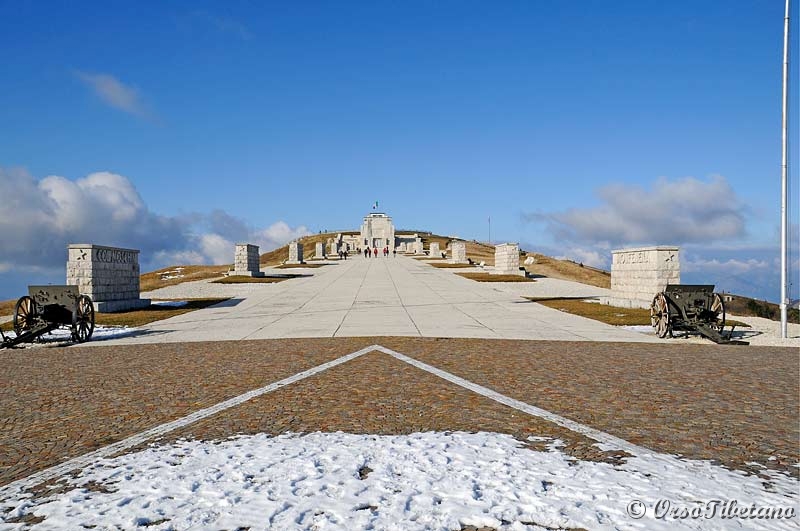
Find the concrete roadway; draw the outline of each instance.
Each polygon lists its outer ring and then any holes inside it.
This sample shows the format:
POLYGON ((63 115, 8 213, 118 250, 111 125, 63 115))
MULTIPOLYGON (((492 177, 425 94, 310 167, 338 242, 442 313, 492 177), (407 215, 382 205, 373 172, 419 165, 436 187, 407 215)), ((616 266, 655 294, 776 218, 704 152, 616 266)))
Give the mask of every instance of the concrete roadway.
POLYGON ((312 270, 313 276, 257 286, 244 298, 147 325, 131 336, 90 343, 98 345, 116 344, 310 337, 398 336, 590 341, 657 342, 655 337, 625 330, 544 307, 493 287, 492 283, 475 282, 454 274, 452 269, 438 269, 409 257, 369 258, 355 257, 312 270))

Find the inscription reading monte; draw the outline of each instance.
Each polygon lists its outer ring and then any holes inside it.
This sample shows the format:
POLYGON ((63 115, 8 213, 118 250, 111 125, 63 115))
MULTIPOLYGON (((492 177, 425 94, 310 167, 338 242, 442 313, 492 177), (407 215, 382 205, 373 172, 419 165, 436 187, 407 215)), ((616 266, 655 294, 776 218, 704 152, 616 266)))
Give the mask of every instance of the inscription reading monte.
POLYGON ((649 253, 641 251, 637 252, 621 253, 617 255, 619 265, 620 264, 628 264, 649 263, 649 253))

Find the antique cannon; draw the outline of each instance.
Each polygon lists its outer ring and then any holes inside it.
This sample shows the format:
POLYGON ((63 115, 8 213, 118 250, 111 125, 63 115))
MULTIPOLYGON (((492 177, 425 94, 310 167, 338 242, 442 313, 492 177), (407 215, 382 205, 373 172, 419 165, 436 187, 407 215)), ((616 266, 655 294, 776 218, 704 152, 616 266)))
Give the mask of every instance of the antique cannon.
POLYGON ((658 337, 663 338, 668 335, 672 337, 674 331, 681 331, 698 333, 716 343, 735 344, 749 344, 743 341, 731 341, 731 337, 734 327, 725 335, 724 331, 726 314, 723 299, 719 294, 714 292, 714 285, 686 285, 668 284, 664 291, 655 295, 650 309, 651 323, 658 337))
POLYGON ((3 333, 1 347, 11 347, 23 342, 31 342, 45 334, 63 326, 70 326, 72 340, 81 343, 90 339, 94 330, 95 318, 94 306, 89 296, 80 294, 77 286, 70 285, 62 286, 29 286, 29 295, 21 297, 14 306, 13 327, 16 334, 16 338, 8 338, 3 333))

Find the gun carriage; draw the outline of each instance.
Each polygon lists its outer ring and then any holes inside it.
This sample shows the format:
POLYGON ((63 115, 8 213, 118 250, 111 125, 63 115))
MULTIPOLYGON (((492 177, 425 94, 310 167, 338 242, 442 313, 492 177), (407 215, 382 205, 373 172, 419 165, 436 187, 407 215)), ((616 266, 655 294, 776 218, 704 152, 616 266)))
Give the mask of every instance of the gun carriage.
POLYGON ((726 335, 724 328, 726 316, 724 302, 720 294, 714 292, 714 285, 688 285, 668 284, 664 291, 655 295, 650 309, 651 323, 658 337, 663 338, 668 335, 672 338, 675 331, 684 331, 688 333, 697 333, 719 344, 749 344, 743 341, 732 341, 731 336, 735 327, 733 325, 726 335))
POLYGON ((94 330, 95 318, 94 306, 89 296, 79 294, 78 286, 70 285, 56 286, 49 285, 45 286, 28 286, 29 295, 21 297, 15 305, 13 317, 13 326, 16 337, 12 338, 5 336, 0 329, 0 348, 12 347, 21 343, 31 342, 60 327, 70 327, 72 341, 82 343, 90 339, 94 330))

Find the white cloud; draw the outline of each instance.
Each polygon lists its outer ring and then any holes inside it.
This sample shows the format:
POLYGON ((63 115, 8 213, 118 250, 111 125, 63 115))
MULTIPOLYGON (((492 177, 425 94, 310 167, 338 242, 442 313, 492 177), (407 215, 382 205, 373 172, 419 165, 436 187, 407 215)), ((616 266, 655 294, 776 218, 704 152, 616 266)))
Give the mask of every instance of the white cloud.
POLYGON ((596 250, 576 247, 571 247, 562 252, 562 255, 553 257, 559 259, 565 259, 593 267, 609 269, 610 261, 607 253, 596 250))
POLYGON ((0 257, 0 274, 11 270, 30 271, 36 268, 60 268, 66 263, 66 248, 69 243, 90 243, 140 249, 141 266, 154 268, 173 264, 232 263, 235 242, 246 242, 260 245, 264 252, 286 243, 290 240, 310 233, 304 226, 292 228, 284 222, 277 222, 264 229, 251 228, 243 221, 220 210, 207 214, 194 214, 183 217, 160 216, 150 211, 131 181, 124 176, 108 172, 98 172, 73 181, 60 176, 50 176, 38 181, 25 171, 0 169, 0 196, 8 199, 4 208, 0 210, 0 257))
POLYGON ((254 233, 254 240, 265 249, 273 249, 295 239, 312 234, 304 225, 293 229, 283 221, 279 221, 260 231, 254 233))
POLYGON ((198 241, 200 252, 207 260, 215 264, 221 264, 228 263, 233 261, 233 253, 235 242, 226 239, 220 235, 211 233, 212 234, 203 234, 198 236, 198 241))
POLYGON ((138 90, 125 84, 113 76, 107 74, 76 71, 75 76, 90 88, 103 102, 112 107, 130 114, 143 118, 151 118, 152 114, 142 100, 138 90))
POLYGON ((650 191, 639 186, 613 184, 602 187, 596 192, 603 204, 595 208, 571 209, 561 212, 528 214, 523 217, 530 221, 544 221, 556 239, 579 243, 589 243, 604 247, 640 244, 681 244, 697 242, 707 243, 716 241, 743 237, 745 233, 745 222, 742 203, 723 176, 714 176, 707 183, 691 177, 674 180, 659 177, 650 191))
POLYGON ((736 259, 720 260, 716 258, 708 259, 696 258, 698 259, 683 259, 681 266, 683 271, 688 273, 699 272, 707 272, 711 274, 722 273, 730 275, 735 275, 748 274, 760 271, 768 271, 775 266, 766 260, 760 260, 752 258, 744 260, 736 259))

